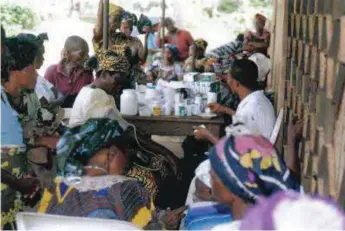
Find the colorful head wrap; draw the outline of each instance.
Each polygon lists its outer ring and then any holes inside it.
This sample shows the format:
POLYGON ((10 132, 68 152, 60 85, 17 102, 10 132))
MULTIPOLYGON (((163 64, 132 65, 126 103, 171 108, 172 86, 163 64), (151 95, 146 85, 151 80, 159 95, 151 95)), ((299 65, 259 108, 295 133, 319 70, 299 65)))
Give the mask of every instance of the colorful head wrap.
POLYGON ((130 63, 127 56, 128 50, 129 48, 125 46, 113 46, 111 51, 109 50, 102 52, 101 51, 98 55, 98 67, 97 72, 100 71, 106 71, 124 73, 128 73, 130 68, 130 63))
POLYGON ((318 197, 311 197, 307 195, 302 195, 289 190, 284 192, 280 192, 269 198, 260 198, 257 202, 255 206, 248 210, 241 222, 240 227, 241 230, 345 230, 345 217, 344 213, 335 202, 329 199, 318 197))
POLYGON ((122 24, 124 22, 130 22, 132 26, 135 25, 137 25, 137 22, 138 20, 136 15, 127 11, 124 11, 121 15, 121 20, 122 24))
POLYGON ((207 48, 208 44, 206 40, 202 39, 198 39, 194 41, 197 48, 197 49, 205 51, 207 48))
POLYGON ((254 135, 244 135, 236 136, 232 135, 223 139, 210 150, 210 160, 212 168, 221 181, 231 192, 239 197, 246 202, 255 202, 259 196, 269 196, 278 191, 292 189, 298 191, 300 190, 300 185, 290 172, 285 163, 280 157, 270 142, 262 136, 254 135))
POLYGON ((121 136, 123 130, 117 121, 112 120, 105 118, 100 119, 90 119, 82 125, 68 129, 60 139, 57 145, 57 156, 58 176, 82 176, 83 165, 80 159, 82 159, 87 162, 95 154, 101 149, 110 145, 121 136))
POLYGON ((142 14, 141 15, 137 23, 137 27, 140 34, 144 34, 147 33, 143 30, 144 28, 145 27, 150 27, 150 29, 153 25, 150 19, 146 16, 142 14))
POLYGON ((111 3, 109 5, 109 15, 110 17, 114 16, 117 17, 121 17, 121 15, 124 11, 125 10, 121 7, 111 3))
POLYGON ((258 77, 257 81, 259 82, 263 82, 265 81, 268 74, 271 70, 271 62, 269 58, 268 58, 263 54, 259 53, 255 53, 249 57, 249 60, 253 61, 257 66, 258 68, 258 77))
POLYGON ((179 56, 179 51, 176 45, 172 44, 168 44, 168 43, 164 45, 164 49, 165 48, 169 49, 172 53, 175 59, 176 58, 179 56))

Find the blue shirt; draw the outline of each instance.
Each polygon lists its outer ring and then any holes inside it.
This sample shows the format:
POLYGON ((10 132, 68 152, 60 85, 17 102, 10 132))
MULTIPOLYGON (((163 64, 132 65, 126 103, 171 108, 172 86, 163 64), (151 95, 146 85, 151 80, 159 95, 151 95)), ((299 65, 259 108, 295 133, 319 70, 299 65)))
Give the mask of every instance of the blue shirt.
POLYGON ((184 225, 184 230, 210 230, 216 226, 222 224, 228 223, 228 222, 232 221, 231 211, 228 206, 214 203, 201 202, 195 203, 192 207, 188 209, 185 220, 184 225))
POLYGON ((147 40, 148 38, 148 49, 156 49, 160 48, 156 45, 155 41, 157 39, 154 37, 156 37, 154 33, 151 33, 149 34, 147 40))
POLYGON ((21 126, 19 122, 18 113, 13 109, 9 103, 7 96, 3 87, 1 87, 1 145, 3 146, 7 145, 16 146, 24 146, 23 137, 23 131, 21 126))

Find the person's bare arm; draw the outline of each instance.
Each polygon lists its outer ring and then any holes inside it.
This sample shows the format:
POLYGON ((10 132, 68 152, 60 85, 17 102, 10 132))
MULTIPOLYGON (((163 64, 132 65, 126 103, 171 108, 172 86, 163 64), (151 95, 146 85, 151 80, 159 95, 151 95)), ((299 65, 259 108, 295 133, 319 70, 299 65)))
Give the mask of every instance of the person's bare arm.
POLYGON ((94 29, 94 35, 93 40, 97 42, 102 40, 103 32, 102 34, 103 26, 103 0, 100 0, 99 3, 97 14, 97 20, 96 25, 94 29))
POLYGON ((147 58, 148 54, 148 37, 149 33, 146 33, 145 35, 144 42, 144 46, 143 48, 141 44, 139 55, 139 59, 142 61, 140 62, 145 62, 147 58))
POLYGON ((228 107, 220 105, 220 104, 215 103, 211 103, 209 104, 208 105, 208 106, 211 110, 213 113, 218 113, 227 114, 233 116, 234 116, 236 112, 232 109, 228 107))
POLYGON ((302 136, 303 124, 301 120, 297 121, 296 120, 291 120, 288 127, 288 150, 289 154, 287 160, 287 167, 293 172, 297 175, 300 176, 301 167, 300 164, 300 159, 298 153, 298 149, 300 139, 301 140, 302 136))

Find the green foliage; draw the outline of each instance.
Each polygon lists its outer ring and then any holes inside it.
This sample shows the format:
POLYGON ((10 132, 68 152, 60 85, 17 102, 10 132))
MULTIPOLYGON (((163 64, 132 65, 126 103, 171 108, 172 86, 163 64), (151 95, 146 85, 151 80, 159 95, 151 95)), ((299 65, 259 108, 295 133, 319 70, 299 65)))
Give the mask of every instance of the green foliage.
POLYGON ((255 7, 270 7, 271 5, 271 0, 250 0, 250 6, 255 7))
POLYGON ((207 7, 203 8, 203 11, 207 14, 209 18, 213 18, 213 9, 210 7, 207 7))
POLYGON ((1 12, 0 10, 1 14, 0 19, 1 19, 1 23, 4 27, 6 31, 7 35, 14 35, 20 33, 20 31, 24 29, 27 30, 33 29, 36 23, 36 20, 34 12, 31 9, 13 4, 1 4, 0 6, 1 12))
POLYGON ((218 7, 218 11, 225 13, 229 13, 229 14, 234 12, 239 9, 241 2, 240 0, 221 0, 221 1, 218 7))

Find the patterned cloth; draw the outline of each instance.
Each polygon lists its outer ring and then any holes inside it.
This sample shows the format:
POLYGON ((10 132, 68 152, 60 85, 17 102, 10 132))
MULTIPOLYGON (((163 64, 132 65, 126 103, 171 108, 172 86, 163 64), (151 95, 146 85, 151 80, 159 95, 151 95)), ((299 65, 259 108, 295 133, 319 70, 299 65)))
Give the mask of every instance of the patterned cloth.
POLYGON ((166 48, 170 50, 175 60, 179 55, 179 51, 176 45, 167 43, 168 44, 164 44, 164 48, 166 48))
POLYGON ((152 27, 152 23, 150 19, 146 16, 142 14, 141 15, 137 23, 137 27, 140 34, 144 34, 146 33, 143 29, 145 28, 143 27, 147 27, 151 28, 152 27))
POLYGON ((106 71, 124 73, 129 73, 130 63, 129 61, 125 55, 125 51, 126 47, 122 46, 114 46, 114 49, 111 51, 105 51, 98 54, 99 64, 98 70, 96 71, 106 71))
POLYGON ((86 122, 82 125, 68 129, 58 142, 57 147, 57 155, 58 175, 63 176, 82 176, 83 164, 77 159, 81 157, 86 161, 91 158, 94 154, 102 148, 107 146, 111 144, 114 140, 120 136, 123 131, 118 122, 105 118, 103 119, 91 119, 86 122))
POLYGON ((269 198, 260 198, 254 207, 249 209, 241 222, 240 229, 243 230, 345 230, 345 215, 343 211, 337 203, 328 198, 314 197, 299 194, 292 191, 286 191, 284 192, 280 192, 269 198))
POLYGON ((202 39, 197 39, 193 42, 195 42, 197 49, 204 51, 206 51, 208 44, 206 40, 202 39))
POLYGON ((43 196, 38 208, 38 212, 59 215, 108 219, 112 219, 128 221, 142 228, 155 219, 155 208, 150 195, 136 180, 122 176, 107 176, 91 177, 83 176, 79 182, 68 181, 67 179, 56 178, 53 191, 45 189, 43 196))
POLYGON ((301 188, 299 183, 286 166, 284 161, 278 155, 271 143, 262 136, 250 135, 234 136, 232 135, 223 139, 215 146, 210 151, 210 160, 212 168, 224 185, 233 193, 245 201, 253 203, 257 200, 259 196, 269 196, 278 191, 291 189, 299 191, 301 188))

